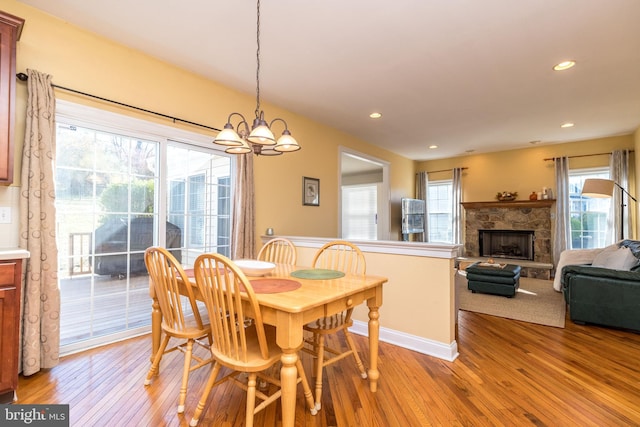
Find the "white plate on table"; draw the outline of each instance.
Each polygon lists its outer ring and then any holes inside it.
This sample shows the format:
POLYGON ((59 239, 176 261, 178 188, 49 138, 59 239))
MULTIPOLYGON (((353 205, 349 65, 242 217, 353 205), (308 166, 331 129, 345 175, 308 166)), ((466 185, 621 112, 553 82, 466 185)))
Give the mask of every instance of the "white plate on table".
POLYGON ((250 276, 263 276, 269 273, 274 270, 276 266, 274 263, 256 260, 244 259, 239 260, 234 260, 234 263, 242 270, 245 275, 250 276))

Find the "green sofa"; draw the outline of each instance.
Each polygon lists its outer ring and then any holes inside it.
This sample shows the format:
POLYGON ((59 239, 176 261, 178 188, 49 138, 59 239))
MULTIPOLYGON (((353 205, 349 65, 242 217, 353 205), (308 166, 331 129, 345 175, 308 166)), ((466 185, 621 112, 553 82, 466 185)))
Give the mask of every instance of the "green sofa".
MULTIPOLYGON (((567 265, 562 270, 562 288, 565 300, 568 305, 570 317, 573 322, 580 324, 588 323, 611 327, 640 331, 640 263, 629 270, 622 270, 590 265, 567 265)), ((629 248, 632 254, 640 261, 640 241, 630 240, 623 240, 617 245, 622 248, 629 248)))

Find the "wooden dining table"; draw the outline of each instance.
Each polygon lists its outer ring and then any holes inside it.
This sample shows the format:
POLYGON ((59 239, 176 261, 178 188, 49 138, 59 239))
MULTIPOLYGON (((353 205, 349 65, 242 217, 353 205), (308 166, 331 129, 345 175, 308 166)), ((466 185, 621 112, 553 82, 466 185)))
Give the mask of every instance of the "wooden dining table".
MULTIPOLYGON (((366 302, 369 309, 368 317, 369 359, 368 379, 370 392, 376 392, 379 373, 377 366, 378 358, 379 328, 379 309, 382 304, 382 287, 387 281, 386 277, 367 275, 345 275, 339 278, 327 279, 292 277, 293 271, 298 276, 301 270, 311 270, 310 267, 277 264, 273 271, 264 276, 247 278, 252 282, 258 300, 264 323, 275 326, 277 343, 282 350, 281 363, 281 384, 282 426, 293 427, 295 418, 298 349, 303 345, 303 326, 307 323, 322 317, 338 313, 366 302), (283 292, 278 289, 278 282, 282 285, 283 292)), ((149 287, 152 300, 152 355, 156 352, 160 345, 162 316, 152 286, 149 287)), ((201 299, 196 287, 196 298, 201 299)), ((189 284, 195 287, 195 281, 189 284)))

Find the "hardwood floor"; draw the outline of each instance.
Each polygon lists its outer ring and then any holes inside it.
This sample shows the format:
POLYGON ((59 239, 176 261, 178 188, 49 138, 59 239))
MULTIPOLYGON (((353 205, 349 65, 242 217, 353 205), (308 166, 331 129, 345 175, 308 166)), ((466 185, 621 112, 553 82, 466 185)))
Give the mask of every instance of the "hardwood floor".
MULTIPOLYGON (((369 393, 367 381, 361 379, 352 360, 346 359, 325 369, 323 405, 317 416, 312 416, 304 407, 300 386, 295 425, 304 427, 355 426, 361 427, 454 426, 604 426, 640 425, 640 334, 592 326, 575 325, 568 318, 565 330, 461 311, 459 318, 458 342, 460 355, 454 362, 448 362, 381 342, 379 365, 381 374, 377 394, 369 393)), ((149 365, 150 337, 144 336, 62 358, 60 365, 48 371, 19 380, 18 403, 69 403, 71 426, 187 426, 195 409, 209 368, 203 368, 191 374, 185 416, 175 414, 182 366, 182 354, 172 353, 162 362, 160 375, 149 388, 142 385, 149 365)), ((241 426, 244 419, 245 392, 226 384, 214 389, 199 426, 241 426)), ((256 426, 280 426, 280 407, 277 403, 256 417, 256 426)), ((365 337, 354 336, 364 363, 368 361, 365 337)), ((307 374, 311 376, 311 361, 306 354, 302 356, 307 374)))

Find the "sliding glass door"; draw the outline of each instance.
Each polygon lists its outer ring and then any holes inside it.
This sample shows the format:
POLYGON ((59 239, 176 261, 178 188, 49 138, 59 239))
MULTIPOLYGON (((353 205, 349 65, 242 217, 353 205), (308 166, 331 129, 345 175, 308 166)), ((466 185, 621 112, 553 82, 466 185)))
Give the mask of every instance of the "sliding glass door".
POLYGON ((136 134, 135 129, 124 131, 61 117, 57 121, 56 203, 57 217, 56 232, 59 254, 59 280, 61 292, 61 354, 67 353, 149 331, 151 307, 148 278, 144 261, 144 252, 150 245, 166 246, 184 265, 190 265, 198 254, 209 251, 229 254, 231 198, 231 158, 203 144, 169 138, 163 138, 143 132, 136 134))
POLYGON ((210 151, 186 147, 180 143, 171 142, 167 151, 167 158, 172 160, 167 162, 168 203, 167 210, 169 223, 177 226, 185 232, 181 247, 183 265, 191 266, 198 255, 205 252, 217 252, 226 256, 230 256, 230 211, 231 207, 230 186, 230 158, 212 155, 210 151))

